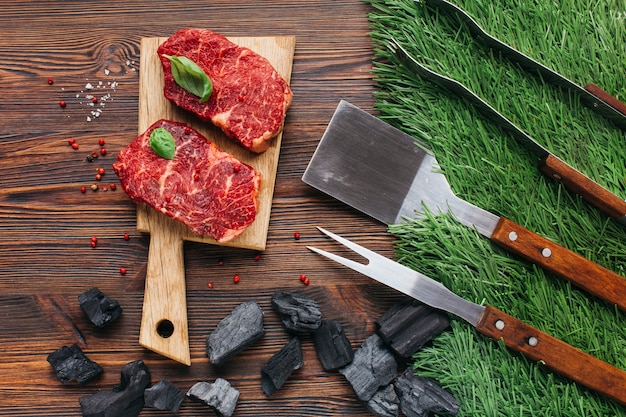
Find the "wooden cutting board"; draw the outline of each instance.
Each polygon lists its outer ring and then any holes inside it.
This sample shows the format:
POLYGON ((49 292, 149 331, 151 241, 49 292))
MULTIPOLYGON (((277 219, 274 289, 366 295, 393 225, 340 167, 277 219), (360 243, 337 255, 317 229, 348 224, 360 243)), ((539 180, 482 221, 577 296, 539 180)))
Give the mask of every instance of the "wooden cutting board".
MULTIPOLYGON (((140 345, 186 365, 191 365, 188 337, 183 242, 187 240, 217 245, 216 240, 194 234, 183 224, 170 218, 146 205, 137 205, 137 229, 151 234, 149 249, 140 337, 140 345)), ((261 175, 261 184, 258 197, 259 209, 253 224, 238 237, 223 245, 260 250, 265 249, 276 174, 282 138, 282 134, 275 138, 267 151, 261 154, 252 153, 231 141, 218 129, 175 106, 164 97, 163 90, 164 83, 162 67, 156 52, 159 45, 165 41, 167 37, 151 37, 141 39, 140 80, 138 127, 139 135, 157 120, 166 119, 184 122, 215 143, 220 149, 233 155, 240 160, 254 167, 261 175)), ((274 37, 229 37, 231 41, 243 47, 247 47, 268 59, 286 81, 290 81, 295 45, 295 37, 289 36, 274 37)))

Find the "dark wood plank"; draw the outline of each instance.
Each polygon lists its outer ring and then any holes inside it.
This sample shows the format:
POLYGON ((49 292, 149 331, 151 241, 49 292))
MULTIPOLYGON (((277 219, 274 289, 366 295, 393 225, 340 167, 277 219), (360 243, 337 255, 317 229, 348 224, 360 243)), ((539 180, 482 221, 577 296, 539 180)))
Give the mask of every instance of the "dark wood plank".
MULTIPOLYGON (((279 289, 301 291, 320 301, 325 317, 339 319, 356 348, 373 330, 373 320, 399 297, 394 292, 316 256, 305 249, 306 244, 328 245, 313 226, 326 227, 392 257, 392 242, 384 226, 302 184, 300 178, 339 100, 344 98, 372 112, 374 84, 370 72, 373 53, 367 23, 368 4, 358 0, 233 2, 224 0, 172 2, 162 1, 53 1, 37 3, 23 0, 16 2, 0 1, 0 182, 0 311, 1 349, 0 414, 7 416, 80 416, 78 397, 117 385, 123 364, 141 358, 150 366, 153 382, 168 378, 186 391, 196 381, 225 377, 242 392, 235 416, 368 416, 342 375, 322 371, 309 339, 302 340, 306 364, 270 399, 260 389, 260 368, 288 339, 269 303, 272 294, 279 289), (266 249, 257 260, 253 251, 186 242, 185 255, 192 367, 186 367, 139 347, 138 340, 149 236, 136 231, 135 206, 119 188, 115 191, 80 192, 80 187, 93 184, 96 167, 110 168, 117 152, 136 136, 137 127, 139 42, 143 36, 167 36, 181 27, 207 27, 229 36, 261 36, 294 35, 297 39, 291 85, 295 94, 286 122, 266 249), (265 311, 266 337, 220 370, 209 364, 205 351, 205 337, 232 308, 248 299, 256 299, 265 311), (63 345, 76 343, 106 370, 103 376, 87 386, 61 385, 46 360, 47 355, 63 345), (95 285, 122 304, 124 316, 109 328, 95 329, 78 308, 77 295, 95 285), (87 121, 91 111, 85 85, 103 83, 97 94, 111 94, 99 118, 87 121), (89 164, 84 157, 98 148, 97 139, 104 138, 108 154, 89 164), (73 151, 66 142, 74 137, 81 149, 73 151), (312 283, 305 287, 298 279, 303 272, 312 283), (99 237, 97 249, 90 248, 90 237, 99 237), (231 282, 234 274, 242 276, 239 285, 231 282), (119 274, 119 267, 126 267, 127 275, 119 274), (68 102, 65 108, 58 107, 59 100, 68 102), (303 237, 294 240, 296 230, 303 237)), ((191 416, 207 413, 200 405, 186 402, 179 415, 191 416)), ((110 169, 102 183, 118 183, 110 169)), ((166 415, 146 407, 141 415, 166 415)))

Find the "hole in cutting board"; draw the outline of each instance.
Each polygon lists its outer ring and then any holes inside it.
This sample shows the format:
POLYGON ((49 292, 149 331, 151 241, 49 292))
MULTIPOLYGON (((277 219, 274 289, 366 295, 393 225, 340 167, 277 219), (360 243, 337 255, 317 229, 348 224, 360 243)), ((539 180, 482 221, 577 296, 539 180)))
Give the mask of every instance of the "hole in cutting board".
POLYGON ((174 326, 172 322, 169 320, 165 319, 160 321, 157 325, 157 326, 156 330, 159 335, 164 338, 168 338, 172 336, 174 332, 174 326))

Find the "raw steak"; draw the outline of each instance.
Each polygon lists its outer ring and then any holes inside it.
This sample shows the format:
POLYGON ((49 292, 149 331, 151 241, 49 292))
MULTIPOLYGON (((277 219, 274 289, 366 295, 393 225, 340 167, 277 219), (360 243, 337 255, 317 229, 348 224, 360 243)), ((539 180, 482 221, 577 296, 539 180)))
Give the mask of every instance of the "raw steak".
POLYGON ((166 98, 185 110, 191 111, 204 121, 209 121, 221 128, 226 135, 251 151, 259 153, 268 149, 272 138, 281 133, 286 112, 292 100, 292 92, 286 81, 277 73, 268 60, 247 48, 240 47, 219 34, 205 29, 182 29, 172 35, 157 50, 164 72, 164 93, 166 98), (213 91, 207 102, 201 103, 200 98, 185 90, 176 83, 171 72, 171 62, 163 54, 171 56, 184 56, 193 61, 212 79, 213 91))
POLYGON ((165 120, 158 120, 128 146, 121 150, 113 167, 120 180, 124 191, 137 203, 146 203, 157 210, 186 224, 196 234, 209 236, 220 242, 225 242, 238 236, 254 221, 257 210, 257 196, 260 184, 260 176, 252 167, 221 151, 211 142, 194 130, 182 123, 165 120), (157 155, 150 147, 150 135, 153 130, 160 127, 164 128, 170 132, 175 140, 176 148, 174 159, 169 160, 157 155))

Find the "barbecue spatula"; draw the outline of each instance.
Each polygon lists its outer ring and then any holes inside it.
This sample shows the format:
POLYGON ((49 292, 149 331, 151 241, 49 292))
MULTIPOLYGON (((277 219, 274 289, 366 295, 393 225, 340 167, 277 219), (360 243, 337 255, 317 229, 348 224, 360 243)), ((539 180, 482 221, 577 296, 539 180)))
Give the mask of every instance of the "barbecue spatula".
POLYGON ((509 220, 475 206, 457 197, 451 190, 444 175, 439 172, 437 161, 427 147, 408 135, 346 101, 341 101, 332 118, 303 176, 304 182, 388 225, 401 223, 405 217, 420 216, 426 208, 434 213, 448 213, 465 226, 472 228, 504 248, 571 282, 589 293, 626 311, 626 279, 619 275, 509 220))

